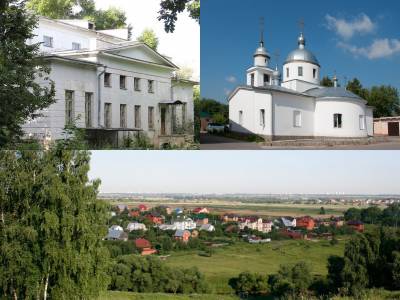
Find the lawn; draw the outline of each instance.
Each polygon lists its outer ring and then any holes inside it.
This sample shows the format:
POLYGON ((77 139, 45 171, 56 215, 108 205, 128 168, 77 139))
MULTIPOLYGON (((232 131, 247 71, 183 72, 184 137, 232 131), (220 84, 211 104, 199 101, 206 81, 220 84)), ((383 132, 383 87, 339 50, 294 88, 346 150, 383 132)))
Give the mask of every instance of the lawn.
POLYGON ((212 295, 208 294, 200 295, 180 295, 156 293, 138 293, 124 292, 108 291, 102 293, 100 297, 96 300, 238 300, 239 298, 234 296, 224 295, 212 295))
POLYGON ((195 266, 204 274, 212 289, 212 293, 225 294, 229 294, 233 292, 228 283, 229 279, 236 276, 241 272, 246 271, 263 273, 268 274, 275 273, 281 264, 294 263, 303 260, 309 263, 312 267, 313 274, 318 275, 326 275, 327 271, 327 258, 331 255, 343 255, 345 241, 341 241, 336 245, 332 247, 328 241, 303 241, 285 240, 283 241, 274 241, 269 244, 256 245, 243 242, 221 248, 215 249, 211 257, 198 256, 198 251, 184 252, 175 252, 165 262, 170 266, 183 267, 187 268, 195 266))

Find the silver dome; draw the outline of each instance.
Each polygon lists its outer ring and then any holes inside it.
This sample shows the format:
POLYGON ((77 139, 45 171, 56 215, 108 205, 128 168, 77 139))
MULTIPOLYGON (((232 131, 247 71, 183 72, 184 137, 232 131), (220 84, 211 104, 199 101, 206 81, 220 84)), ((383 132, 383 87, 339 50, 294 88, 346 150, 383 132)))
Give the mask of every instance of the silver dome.
POLYGON ((264 56, 265 56, 269 58, 270 56, 266 49, 264 48, 266 47, 260 47, 258 48, 257 48, 254 54, 254 56, 259 56, 257 55, 264 56))
POLYGON ((304 49, 299 49, 301 48, 297 49, 296 49, 289 53, 289 54, 286 59, 285 64, 291 62, 298 61, 302 61, 307 62, 320 66, 320 65, 315 55, 308 50, 303 48, 304 49))

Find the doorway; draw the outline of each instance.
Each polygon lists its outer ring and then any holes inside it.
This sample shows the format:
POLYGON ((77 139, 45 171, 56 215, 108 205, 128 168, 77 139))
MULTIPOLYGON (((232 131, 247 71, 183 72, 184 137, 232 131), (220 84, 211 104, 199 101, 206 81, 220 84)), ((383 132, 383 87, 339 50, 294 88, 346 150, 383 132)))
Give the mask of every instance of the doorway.
POLYGON ((400 135, 399 128, 399 122, 388 122, 388 135, 391 136, 398 136, 400 135))
POLYGON ((167 108, 163 107, 161 109, 161 135, 165 135, 166 133, 166 109, 167 108))

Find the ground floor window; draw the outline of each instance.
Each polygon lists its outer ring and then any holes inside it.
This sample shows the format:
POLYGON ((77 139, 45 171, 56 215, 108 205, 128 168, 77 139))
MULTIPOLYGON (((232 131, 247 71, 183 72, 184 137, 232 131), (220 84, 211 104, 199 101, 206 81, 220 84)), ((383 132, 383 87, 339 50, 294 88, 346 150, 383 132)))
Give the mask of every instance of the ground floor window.
POLYGON ((126 128, 127 126, 127 119, 126 104, 120 104, 120 127, 122 128, 126 128))
POLYGON ((294 111, 293 114, 293 126, 296 127, 301 127, 302 125, 301 111, 294 111))
POLYGON ((74 91, 66 90, 65 93, 65 123, 66 125, 70 125, 74 123, 74 91))
POLYGON ((360 130, 365 130, 366 124, 365 116, 363 115, 359 115, 359 122, 360 130))
POLYGON ((110 103, 105 103, 104 106, 104 124, 106 128, 111 128, 112 124, 112 104, 110 103))
POLYGON ((92 127, 92 102, 93 94, 91 93, 85 93, 85 122, 86 128, 88 128, 92 127))
POLYGON ((254 86, 255 78, 253 72, 250 76, 251 86, 254 86))
POLYGON ((241 109, 239 112, 239 124, 242 125, 243 123, 243 112, 241 109))
POLYGON ((260 109, 260 126, 265 127, 265 109, 260 109))
POLYGON ((139 105, 135 105, 134 110, 135 117, 134 121, 135 125, 135 128, 141 128, 141 116, 140 112, 141 108, 139 105))
POLYGON ((342 114, 339 114, 337 113, 333 115, 333 118, 334 128, 342 128, 342 114))
POLYGON ((150 106, 148 108, 148 128, 150 129, 154 129, 154 107, 150 106))

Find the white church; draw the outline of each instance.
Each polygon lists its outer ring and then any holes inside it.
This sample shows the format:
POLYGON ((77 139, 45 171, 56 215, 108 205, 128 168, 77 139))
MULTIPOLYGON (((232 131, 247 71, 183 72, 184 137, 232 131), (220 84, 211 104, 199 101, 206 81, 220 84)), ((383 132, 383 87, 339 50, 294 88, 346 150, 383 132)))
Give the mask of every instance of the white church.
POLYGON ((45 61, 51 68, 50 78, 55 84, 56 102, 43 111, 37 112, 37 117, 27 121, 23 128, 27 137, 47 142, 65 138, 66 136, 64 129, 66 125, 74 124, 79 128, 85 128, 89 138, 100 143, 115 145, 121 144, 124 138, 135 138, 141 132, 157 147, 166 144, 179 144, 193 137, 193 87, 197 82, 177 78, 176 72, 179 68, 167 57, 155 51, 143 43, 128 40, 128 29, 104 30, 98 31, 92 22, 85 20, 54 20, 40 16, 38 25, 34 32, 35 36, 29 43, 40 43, 40 50, 45 61))
POLYGON ((230 127, 232 131, 244 134, 255 134, 269 140, 315 138, 363 138, 373 135, 373 108, 367 105, 367 101, 347 90, 338 86, 336 75, 334 79, 334 87, 324 87, 320 85, 320 72, 321 66, 313 53, 306 49, 306 40, 301 32, 298 41, 298 48, 289 53, 283 65, 283 81, 277 67, 273 69, 269 67, 270 56, 265 47, 262 33, 259 47, 254 54, 254 66, 247 70, 247 85, 239 86, 228 96, 230 127))

